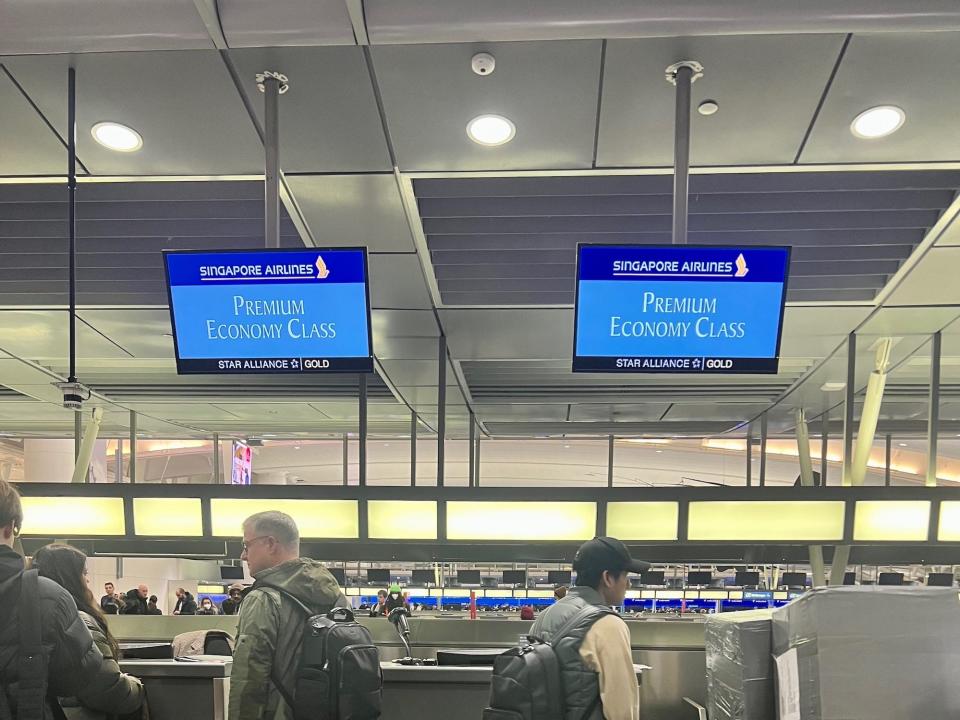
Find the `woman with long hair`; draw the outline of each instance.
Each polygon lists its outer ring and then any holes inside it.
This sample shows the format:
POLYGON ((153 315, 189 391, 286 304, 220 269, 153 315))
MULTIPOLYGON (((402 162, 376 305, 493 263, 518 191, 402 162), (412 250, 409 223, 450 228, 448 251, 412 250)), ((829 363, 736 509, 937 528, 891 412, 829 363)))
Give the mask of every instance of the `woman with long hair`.
MULTIPOLYGON (((33 557, 32 566, 40 575, 57 583, 71 595, 76 603, 81 618, 89 630, 103 657, 103 663, 118 679, 105 693, 100 705, 110 708, 110 715, 128 715, 141 710, 145 697, 143 687, 137 679, 121 673, 118 664, 121 655, 119 647, 108 627, 105 618, 88 585, 85 554, 73 546, 61 544, 51 544, 39 549, 33 557)), ((104 717, 101 712, 85 708, 77 698, 62 698, 61 703, 69 719, 104 717)))

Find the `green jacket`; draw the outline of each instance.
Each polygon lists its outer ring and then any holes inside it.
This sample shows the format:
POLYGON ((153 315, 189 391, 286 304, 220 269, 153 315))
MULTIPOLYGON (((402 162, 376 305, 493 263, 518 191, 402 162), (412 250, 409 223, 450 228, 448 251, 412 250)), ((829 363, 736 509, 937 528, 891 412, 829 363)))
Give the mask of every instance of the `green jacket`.
POLYGON ((294 695, 296 672, 299 660, 302 630, 306 618, 302 609, 269 585, 280 586, 317 614, 326 613, 335 606, 347 605, 335 579, 321 563, 310 559, 300 558, 260 572, 255 577, 256 583, 246 595, 241 606, 230 684, 229 720, 293 720, 293 713, 273 683, 281 681, 289 697, 294 695))

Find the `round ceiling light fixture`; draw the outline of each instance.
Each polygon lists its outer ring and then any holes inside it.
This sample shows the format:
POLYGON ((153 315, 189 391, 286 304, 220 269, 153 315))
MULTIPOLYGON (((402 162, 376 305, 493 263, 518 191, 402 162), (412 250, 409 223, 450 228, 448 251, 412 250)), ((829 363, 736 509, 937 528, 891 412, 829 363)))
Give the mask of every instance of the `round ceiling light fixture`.
POLYGON ((905 121, 905 113, 901 108, 891 105, 885 105, 868 108, 855 117, 851 124, 851 132, 857 137, 863 139, 876 139, 890 135, 899 129, 905 121))
POLYGON ((697 108, 699 113, 704 116, 711 116, 717 113, 719 109, 719 104, 714 100, 707 99, 700 103, 697 108))
POLYGON ((486 146, 497 146, 502 145, 512 140, 516 133, 516 128, 512 121, 505 117, 493 114, 485 114, 474 118, 467 124, 466 131, 469 138, 475 143, 486 146))
POLYGON ((111 150, 122 152, 133 152, 139 150, 143 145, 142 136, 135 130, 122 124, 111 121, 97 122, 91 129, 92 136, 99 144, 111 150))

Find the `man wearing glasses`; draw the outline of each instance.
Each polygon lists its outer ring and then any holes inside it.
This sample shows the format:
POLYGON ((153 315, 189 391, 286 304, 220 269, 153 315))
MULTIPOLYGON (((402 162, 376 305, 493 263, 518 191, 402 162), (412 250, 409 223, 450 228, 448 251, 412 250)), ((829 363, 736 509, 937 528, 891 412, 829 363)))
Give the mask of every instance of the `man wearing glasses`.
POLYGON ((293 720, 293 711, 285 699, 294 697, 295 675, 299 660, 301 635, 306 614, 296 601, 305 605, 314 614, 325 614, 335 607, 348 606, 336 580, 320 562, 300 557, 299 531, 293 519, 283 512, 267 511, 250 516, 243 524, 243 550, 240 559, 245 560, 256 583, 246 594, 240 609, 238 636, 234 653, 230 692, 229 720, 293 720))

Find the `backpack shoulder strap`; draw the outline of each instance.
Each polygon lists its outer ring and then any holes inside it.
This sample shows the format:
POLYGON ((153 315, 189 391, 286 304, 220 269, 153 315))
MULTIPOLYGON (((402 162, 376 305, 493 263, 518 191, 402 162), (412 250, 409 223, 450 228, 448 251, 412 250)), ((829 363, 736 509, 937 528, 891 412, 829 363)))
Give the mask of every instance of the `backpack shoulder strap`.
POLYGON ((47 699, 48 661, 43 651, 38 599, 39 595, 39 578, 37 570, 28 570, 21 574, 18 613, 20 655, 18 668, 19 688, 17 696, 17 720, 42 720, 47 699))

